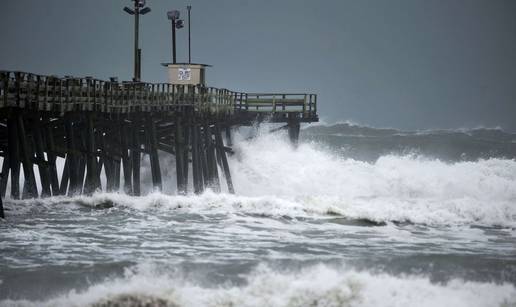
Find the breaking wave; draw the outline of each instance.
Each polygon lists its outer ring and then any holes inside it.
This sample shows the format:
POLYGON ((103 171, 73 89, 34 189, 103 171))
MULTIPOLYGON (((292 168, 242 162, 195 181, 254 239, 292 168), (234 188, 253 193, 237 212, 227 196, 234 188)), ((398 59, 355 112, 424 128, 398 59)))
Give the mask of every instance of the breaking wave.
POLYGON ((516 291, 512 258, 516 224, 516 160, 496 158, 449 162, 420 155, 384 155, 370 162, 348 157, 316 140, 301 142, 295 150, 283 134, 260 135, 249 141, 243 133, 236 136, 235 154, 228 159, 237 195, 207 191, 200 195, 174 196, 174 164, 162 158, 165 193, 152 192, 149 172, 142 172, 145 196, 135 197, 117 193, 97 193, 91 196, 62 197, 6 202, 5 238, 3 264, 6 271, 0 271, 0 286, 5 288, 0 306, 358 306, 516 306, 516 291), (62 274, 62 284, 42 286, 37 278, 47 278, 57 283, 62 274), (341 228, 341 220, 366 221, 341 228), (92 280, 70 284, 69 280, 82 280, 91 276, 92 280), (371 221, 386 227, 367 227, 371 221), (419 225, 398 225, 393 222, 405 222, 419 225), (471 225, 489 227, 485 231, 471 225), (419 227, 420 223, 438 227, 419 227), (352 259, 366 260, 362 265, 352 259), (445 272, 441 279, 436 272, 445 272))
POLYGON ((287 271, 263 265, 259 265, 255 270, 243 277, 243 282, 212 286, 208 286, 184 276, 179 272, 164 273, 158 266, 146 264, 127 269, 123 277, 107 279, 82 291, 73 290, 46 301, 10 300, 1 302, 5 306, 146 306, 457 306, 513 306, 516 302, 516 289, 513 285, 475 282, 468 282, 457 279, 444 283, 432 283, 426 276, 410 275, 399 276, 355 270, 343 267, 334 267, 321 264, 300 269, 287 271))
MULTIPOLYGON (((295 151, 283 136, 266 135, 249 142, 241 142, 235 148, 237 153, 229 160, 237 195, 216 194, 209 191, 201 195, 171 196, 155 192, 141 197, 132 197, 117 193, 100 193, 90 197, 83 196, 72 198, 54 198, 31 201, 39 205, 53 205, 64 202, 94 206, 108 204, 144 210, 150 209, 177 210, 188 212, 257 214, 266 216, 315 217, 332 214, 351 219, 362 219, 378 222, 404 222, 433 225, 471 224, 475 225, 516 227, 516 160, 491 159, 468 162, 449 163, 419 156, 384 156, 374 162, 365 162, 339 156, 315 143, 302 143, 295 151)), ((14 215, 29 205, 25 200, 23 206, 13 205, 9 207, 14 215)), ((169 177, 165 177, 165 186, 174 186, 169 177)))
POLYGON ((363 161, 375 161, 383 156, 391 154, 402 155, 409 153, 415 153, 429 157, 437 158, 443 161, 453 162, 462 161, 476 161, 480 159, 498 158, 507 159, 516 159, 516 134, 507 132, 499 128, 486 128, 480 127, 472 129, 404 131, 390 128, 376 128, 347 123, 339 123, 334 125, 312 125, 303 130, 302 137, 307 140, 314 140, 324 143, 348 157, 363 161))

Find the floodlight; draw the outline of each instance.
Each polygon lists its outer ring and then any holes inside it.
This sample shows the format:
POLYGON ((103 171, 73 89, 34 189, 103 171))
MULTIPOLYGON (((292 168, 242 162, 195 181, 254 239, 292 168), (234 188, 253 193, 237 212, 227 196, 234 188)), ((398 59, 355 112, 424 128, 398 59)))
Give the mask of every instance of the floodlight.
POLYGON ((152 10, 144 5, 146 5, 146 0, 132 0, 133 4, 134 4, 134 8, 132 9, 128 7, 124 7, 123 10, 127 13, 134 16, 134 75, 133 80, 138 81, 140 80, 141 72, 141 50, 139 47, 139 25, 140 15, 144 15, 150 12, 152 10))
POLYGON ((168 11, 167 14, 168 19, 172 20, 177 19, 179 18, 180 14, 181 13, 177 10, 171 10, 173 11, 168 11))
POLYGON ((136 14, 135 13, 134 11, 127 7, 124 7, 123 10, 129 14, 132 15, 136 14))

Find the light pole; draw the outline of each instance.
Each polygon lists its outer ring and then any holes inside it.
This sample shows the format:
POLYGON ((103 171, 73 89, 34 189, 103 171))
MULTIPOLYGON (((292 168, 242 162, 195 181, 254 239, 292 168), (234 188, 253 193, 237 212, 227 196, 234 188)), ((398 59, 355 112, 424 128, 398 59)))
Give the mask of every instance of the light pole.
POLYGON ((166 13, 169 20, 171 20, 172 26, 172 60, 173 64, 177 64, 176 57, 176 28, 179 29, 183 28, 183 20, 179 20, 180 14, 181 13, 177 10, 173 10, 166 13))
POLYGON ((191 64, 191 6, 189 5, 187 6, 188 14, 188 54, 189 64, 191 64))
POLYGON ((134 6, 133 10, 128 7, 124 7, 124 11, 130 15, 134 15, 135 19, 134 26, 134 70, 133 81, 140 81, 141 77, 141 49, 139 49, 139 15, 144 15, 150 12, 152 10, 148 7, 145 7, 146 1, 144 0, 131 0, 134 2, 134 6))

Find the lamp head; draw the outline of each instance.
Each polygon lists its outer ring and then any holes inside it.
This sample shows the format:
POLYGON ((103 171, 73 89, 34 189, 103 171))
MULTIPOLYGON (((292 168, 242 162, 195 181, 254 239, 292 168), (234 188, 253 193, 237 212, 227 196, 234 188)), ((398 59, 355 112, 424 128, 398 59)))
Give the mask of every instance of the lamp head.
POLYGON ((180 13, 178 10, 172 10, 167 12, 167 16, 169 20, 175 20, 179 19, 180 13))
POLYGON ((135 5, 141 8, 143 8, 145 6, 146 2, 146 0, 133 0, 135 1, 135 5))
POLYGON ((127 13, 131 15, 134 15, 135 13, 133 10, 127 7, 124 7, 123 10, 127 13))

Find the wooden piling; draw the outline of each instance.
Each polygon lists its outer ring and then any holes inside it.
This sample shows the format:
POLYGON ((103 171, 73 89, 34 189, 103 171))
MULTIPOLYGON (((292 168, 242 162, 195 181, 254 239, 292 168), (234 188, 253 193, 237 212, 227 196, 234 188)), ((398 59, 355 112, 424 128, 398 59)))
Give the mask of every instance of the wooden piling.
POLYGON ((0 197, 4 198, 6 194, 7 182, 9 174, 10 167, 9 158, 9 154, 8 154, 3 157, 3 159, 2 170, 0 176, 0 197))
MULTIPOLYGON (((120 191, 120 181, 121 161, 122 159, 121 154, 119 154, 121 144, 120 140, 121 140, 122 129, 117 129, 104 138, 103 139, 103 146, 107 151, 107 143, 112 145, 109 146, 110 150, 105 152, 111 157, 111 169, 112 167, 111 173, 113 178, 112 182, 111 191, 120 191), (109 142, 115 143, 113 145, 109 142)), ((117 122, 111 126, 111 129, 116 128, 120 126, 117 122)))
POLYGON ((184 135, 182 127, 182 122, 181 117, 177 116, 175 119, 175 147, 176 169, 177 193, 184 196, 187 192, 186 182, 184 172, 185 168, 184 153, 184 138, 183 140, 184 135))
POLYGON ((208 169, 209 183, 210 188, 216 192, 220 192, 220 183, 218 175, 218 171, 216 162, 215 151, 210 124, 206 123, 204 127, 205 133, 204 132, 205 142, 205 146, 207 165, 208 169))
POLYGON ((0 196, 0 218, 5 219, 4 209, 3 205, 2 196, 0 196))
POLYGON ((201 160, 200 153, 199 135, 199 131, 198 126, 193 122, 191 128, 191 136, 192 158, 192 172, 194 191, 197 195, 203 192, 203 180, 201 160))
POLYGON ((70 162, 69 155, 68 153, 65 159, 65 164, 62 173, 61 180, 59 188, 59 195, 66 195, 67 193, 69 182, 70 175, 69 166, 70 162))
POLYGON ((42 129, 40 124, 40 120, 39 116, 33 120, 32 128, 32 132, 34 143, 34 148, 36 155, 36 159, 38 167, 40 177, 40 181, 42 188, 42 197, 47 197, 51 196, 51 190, 50 177, 47 160, 45 160, 44 147, 41 133, 42 129))
POLYGON ((140 188, 140 175, 141 153, 140 128, 141 128, 139 120, 137 118, 138 114, 135 114, 133 119, 132 132, 132 146, 131 150, 132 168, 132 187, 134 196, 140 196, 141 193, 140 188))
POLYGON ((200 124, 198 127, 199 134, 198 145, 199 143, 200 161, 201 171, 203 179, 203 185, 204 189, 209 188, 210 186, 210 173, 208 167, 206 148, 206 144, 204 135, 206 132, 204 128, 201 130, 200 124))
POLYGON ((85 134, 86 152, 85 156, 87 172, 86 173, 86 179, 84 185, 84 193, 87 195, 91 195, 96 189, 100 187, 99 174, 97 168, 97 148, 95 142, 95 135, 93 118, 93 114, 89 112, 85 114, 85 128, 84 130, 85 134))
POLYGON ((216 144, 217 156, 220 157, 221 165, 222 163, 221 167, 224 173, 224 177, 225 177, 229 193, 233 194, 235 193, 230 172, 229 165, 227 159, 225 148, 223 143, 222 136, 220 129, 220 128, 217 124, 215 127, 215 140, 216 144))
POLYGON ((183 173, 184 181, 184 185, 188 191, 189 163, 190 157, 189 159, 190 145, 189 147, 190 141, 190 136, 191 130, 189 125, 187 123, 184 128, 184 136, 183 140, 184 144, 184 153, 183 160, 184 168, 183 173))
POLYGON ((111 192, 115 190, 115 184, 116 177, 115 172, 114 159, 112 153, 108 149, 105 133, 100 132, 98 135, 98 146, 100 150, 100 157, 99 161, 97 165, 98 171, 97 169, 98 179, 100 183, 100 177, 103 166, 104 168, 106 180, 106 191, 111 192))
POLYGON ((11 186, 10 197, 13 199, 19 199, 20 197, 20 159, 18 135, 17 122, 13 113, 7 120, 8 142, 8 152, 10 171, 11 182, 11 186))
POLYGON ((131 151, 129 145, 132 138, 130 130, 132 130, 128 124, 121 124, 120 144, 121 142, 120 150, 122 161, 123 172, 124 178, 124 192, 129 195, 133 194, 132 193, 132 160, 129 153, 131 151))
POLYGON ((77 194, 81 194, 84 193, 84 189, 83 189, 85 181, 84 178, 85 178, 86 170, 87 159, 82 154, 78 159, 78 165, 77 180, 78 184, 77 189, 77 194))
POLYGON ((33 169, 33 154, 31 149, 28 143, 28 136, 26 133, 25 125, 23 115, 17 112, 15 115, 16 117, 18 134, 19 142, 19 148, 21 156, 25 180, 23 189, 22 198, 34 198, 38 197, 38 192, 36 184, 35 177, 33 169))
POLYGON ((146 129, 145 129, 147 136, 147 153, 149 154, 153 187, 159 191, 162 191, 162 180, 159 160, 158 151, 157 139, 156 128, 155 122, 149 113, 146 117, 146 129))
POLYGON ((48 172, 49 172, 52 195, 60 195, 59 179, 58 178, 56 162, 57 158, 55 152, 54 130, 52 126, 48 126, 45 131, 45 136, 46 150, 48 165, 48 172))
MULTIPOLYGON (((68 190, 68 196, 72 196, 80 193, 78 174, 78 169, 79 165, 78 162, 79 158, 78 155, 78 151, 76 145, 73 120, 71 116, 65 119, 65 130, 67 151, 65 168, 67 175, 69 183, 68 190)), ((63 188, 63 184, 62 182, 61 188, 63 188)), ((63 189, 61 189, 61 193, 63 193, 63 189)))
POLYGON ((228 126, 223 130, 225 130, 226 142, 227 146, 231 147, 232 146, 233 146, 232 134, 231 133, 231 128, 232 127, 228 126))
POLYGON ((113 161, 114 182, 113 187, 113 191, 119 191, 120 189, 120 181, 121 163, 120 159, 113 161))
POLYGON ((298 144, 300 129, 300 123, 297 114, 293 113, 289 113, 288 116, 288 122, 287 120, 288 126, 288 134, 292 145, 297 148, 298 144))
POLYGON ((4 158, 2 168, 2 172, 0 175, 0 218, 4 219, 5 217, 3 203, 3 199, 5 196, 7 180, 7 178, 9 170, 9 160, 8 156, 4 156, 4 158))

